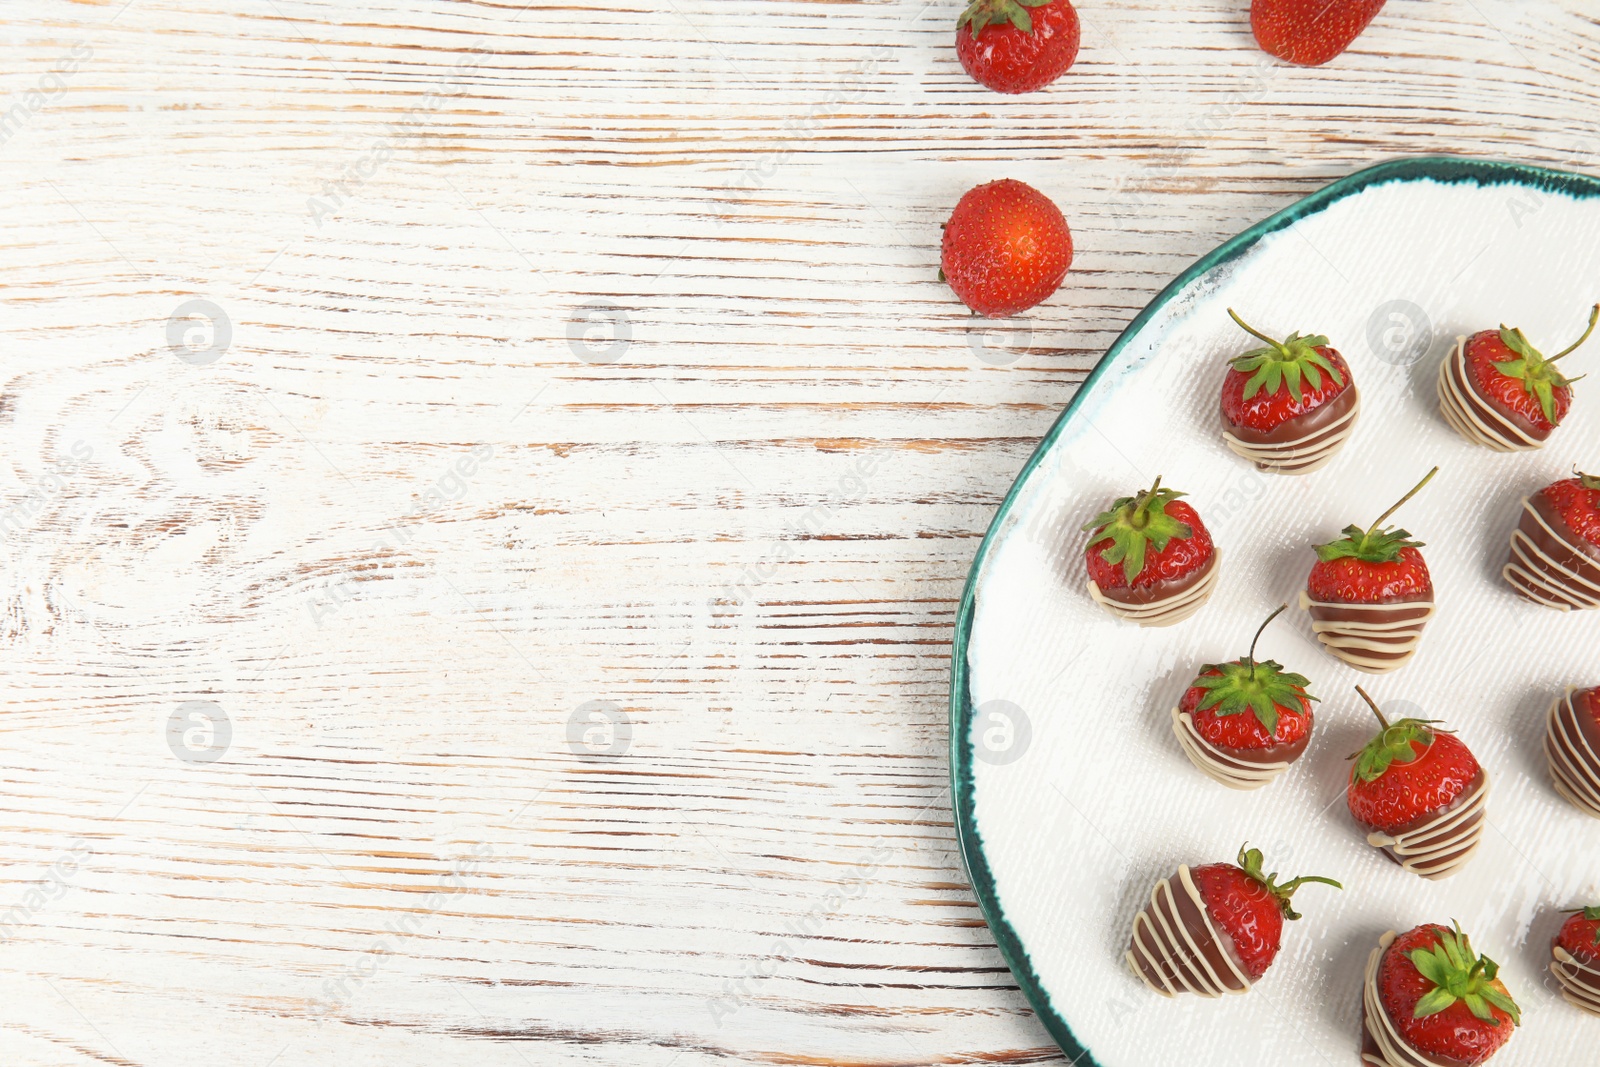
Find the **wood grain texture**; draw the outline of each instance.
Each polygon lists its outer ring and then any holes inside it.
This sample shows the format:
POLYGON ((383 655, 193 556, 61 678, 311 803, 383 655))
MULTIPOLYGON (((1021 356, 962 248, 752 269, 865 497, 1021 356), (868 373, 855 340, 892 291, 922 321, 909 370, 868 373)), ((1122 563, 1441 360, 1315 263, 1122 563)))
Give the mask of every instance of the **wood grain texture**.
POLYGON ((1031 448, 1113 337, 1178 270, 1234 232, 1366 162, 1425 151, 1504 157, 1600 173, 1600 25, 1585 2, 1393 0, 1352 52, 1321 71, 1279 67, 1253 49, 1241 1, 1085 2, 1079 65, 1046 93, 1003 99, 970 83, 954 59, 954 4, 699 0, 617 6, 451 0, 36 0, 7 12, 0 79, 0 289, 6 357, 0 399, 0 649, 8 688, 0 724, 0 1061, 10 1064, 767 1064, 1064 1063, 1027 1008, 976 911, 951 831, 945 752, 949 628, 977 537, 1031 448), (985 333, 936 279, 938 225, 965 187, 1004 175, 1030 181, 1064 208, 1079 250, 1067 287, 1026 319, 985 333), (173 316, 194 299, 218 322, 173 316))

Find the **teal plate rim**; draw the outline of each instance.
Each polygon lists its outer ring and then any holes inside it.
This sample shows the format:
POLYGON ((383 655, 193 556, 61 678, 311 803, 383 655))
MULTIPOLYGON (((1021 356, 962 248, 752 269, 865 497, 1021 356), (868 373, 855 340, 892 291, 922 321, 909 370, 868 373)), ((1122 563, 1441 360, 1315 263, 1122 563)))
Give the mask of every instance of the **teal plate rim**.
POLYGON ((953 635, 950 698, 950 760, 952 803, 956 833, 965 868, 985 919, 1010 970, 1053 1039, 1078 1067, 1102 1067, 1087 1048, 1078 1042, 1066 1020, 1054 1008, 1039 981, 1027 951, 1006 916, 972 816, 975 796, 970 740, 972 709, 966 660, 979 576, 998 532, 1013 507, 1021 487, 1056 442, 1095 383, 1116 364, 1130 341, 1172 300, 1194 281, 1243 255, 1265 237, 1364 189, 1388 183, 1427 180, 1448 184, 1473 183, 1483 186, 1512 184, 1585 198, 1600 197, 1600 179, 1535 165, 1447 156, 1423 156, 1386 161, 1341 178, 1248 228, 1196 261, 1158 294, 1120 334, 1072 398, 1016 476, 977 549, 961 599, 953 635))

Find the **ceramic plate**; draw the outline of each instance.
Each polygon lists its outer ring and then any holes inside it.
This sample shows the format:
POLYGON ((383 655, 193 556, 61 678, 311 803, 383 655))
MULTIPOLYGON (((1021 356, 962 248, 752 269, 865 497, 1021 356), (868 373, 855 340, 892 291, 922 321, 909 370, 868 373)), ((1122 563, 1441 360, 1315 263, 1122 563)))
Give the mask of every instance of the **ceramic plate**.
MULTIPOLYGON (((1457 336, 1508 322, 1549 353, 1576 339, 1600 293, 1600 180, 1523 166, 1430 157, 1384 164, 1343 179, 1226 243, 1179 277, 1124 331, 1024 468, 979 549, 959 615, 953 658, 951 759, 958 831, 974 888, 1009 965, 1054 1037, 1077 1064, 1122 1067, 1260 1062, 1282 1067, 1358 1063, 1362 968, 1381 933, 1459 919, 1522 1003, 1524 1021, 1496 1066, 1594 1063, 1600 1024, 1559 1000, 1545 966, 1562 910, 1600 901, 1600 824, 1565 804, 1548 783, 1541 746, 1546 708, 1568 684, 1600 685, 1600 612, 1561 614, 1516 599, 1498 577, 1523 496, 1573 469, 1600 470, 1600 377, 1578 386, 1575 410, 1544 451, 1504 456, 1470 446, 1447 427, 1436 409, 1435 371, 1457 336), (1266 851, 1269 871, 1337 877, 1347 889, 1303 888, 1276 964, 1249 995, 1216 1000, 1158 998, 1122 967, 1132 921, 1156 881, 1185 864, 1231 860, 1245 840, 1266 851), (1374 724, 1352 689, 1361 682, 1393 713, 1449 720, 1492 775, 1488 830, 1478 856, 1455 878, 1433 883, 1404 872, 1367 845, 1345 809, 1346 756, 1360 747, 1374 724), (1296 601, 1314 557, 1309 548, 1351 523, 1368 524, 1437 463, 1443 471, 1398 517, 1426 545, 1441 610, 1409 665, 1384 677, 1359 674, 1323 653, 1296 601), (1325 332, 1350 363, 1362 393, 1362 421, 1346 449, 1322 471, 1298 478, 1259 473, 1224 447, 1216 407, 1225 360, 1250 344, 1226 316, 1230 306, 1266 333, 1325 332), (1282 602, 1292 606, 1264 636, 1260 653, 1310 677, 1320 702, 1312 748, 1281 780, 1255 793, 1236 793, 1201 776, 1182 756, 1168 714, 1200 664, 1242 656, 1257 623, 1282 602), (1158 474, 1190 495, 1220 547, 1222 582, 1200 614, 1170 629, 1143 629, 1108 617, 1086 595, 1080 526, 1113 499, 1149 485, 1158 474)), ((1600 339, 1565 362, 1569 374, 1600 369, 1600 339)))

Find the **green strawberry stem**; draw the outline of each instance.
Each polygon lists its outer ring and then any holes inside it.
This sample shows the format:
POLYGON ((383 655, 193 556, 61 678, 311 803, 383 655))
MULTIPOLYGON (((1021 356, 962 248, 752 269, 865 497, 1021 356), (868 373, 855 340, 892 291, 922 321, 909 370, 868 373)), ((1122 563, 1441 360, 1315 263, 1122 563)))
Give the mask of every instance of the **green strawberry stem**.
POLYGON ((1592 310, 1585 330, 1578 340, 1556 355, 1546 359, 1545 363, 1553 363, 1571 353, 1586 342, 1596 328, 1597 320, 1600 320, 1600 303, 1597 303, 1592 310))
POLYGON ((1238 866, 1250 877, 1262 885, 1276 899, 1286 919, 1295 920, 1302 918, 1291 906, 1291 899, 1296 890, 1302 885, 1314 882, 1329 885, 1342 890, 1344 888, 1340 882, 1322 876, 1301 876, 1281 885, 1276 884, 1277 873, 1262 874, 1264 854, 1258 849, 1249 849, 1247 843, 1242 846, 1237 859, 1238 866))
POLYGON ((1226 311, 1236 324, 1248 333, 1260 340, 1287 358, 1287 349, 1282 343, 1254 328, 1242 320, 1231 307, 1226 311))
POLYGON ((1420 548, 1424 543, 1412 540, 1408 530, 1384 528, 1382 524, 1425 487, 1441 469, 1436 465, 1423 479, 1365 530, 1353 524, 1343 529, 1344 538, 1314 547, 1319 559, 1327 563, 1342 558, 1352 558, 1371 563, 1386 563, 1398 560, 1403 548, 1420 548))
POLYGON ((1250 672, 1250 678, 1253 682, 1256 678, 1256 664, 1255 653, 1258 641, 1264 631, 1271 622, 1287 608, 1287 602, 1271 613, 1256 631, 1246 658, 1249 664, 1250 672))
POLYGON ((1372 782, 1381 777, 1394 762, 1407 763, 1415 761, 1419 755, 1413 746, 1418 743, 1431 747, 1436 731, 1434 725, 1439 721, 1404 718, 1390 723, 1368 693, 1359 684, 1355 689, 1366 702, 1382 726, 1382 730, 1365 745, 1362 750, 1346 758, 1358 761, 1355 770, 1355 777, 1364 782, 1372 782))
POLYGON ((1385 731, 1389 729, 1390 725, 1388 721, 1377 704, 1369 694, 1358 684, 1355 689, 1371 709, 1385 731))
POLYGON ((1520 1025, 1520 1008, 1496 981, 1499 966, 1490 958, 1477 956, 1457 922, 1453 921, 1454 933, 1441 933, 1433 949, 1416 949, 1406 955, 1421 975, 1435 987, 1420 998, 1414 1009, 1414 1018, 1423 1019, 1443 1011, 1460 1000, 1475 1017, 1496 1027, 1502 1025, 1490 1009, 1497 1007, 1509 1016, 1513 1025, 1520 1025))
POLYGON ((1592 490, 1600 490, 1600 476, 1591 475, 1580 471, 1574 466, 1574 475, 1579 479, 1580 483, 1584 488, 1592 490))
POLYGON ((1436 465, 1422 480, 1398 501, 1378 518, 1366 532, 1366 536, 1370 537, 1376 532, 1383 522, 1395 513, 1406 503, 1420 492, 1441 469, 1436 465))

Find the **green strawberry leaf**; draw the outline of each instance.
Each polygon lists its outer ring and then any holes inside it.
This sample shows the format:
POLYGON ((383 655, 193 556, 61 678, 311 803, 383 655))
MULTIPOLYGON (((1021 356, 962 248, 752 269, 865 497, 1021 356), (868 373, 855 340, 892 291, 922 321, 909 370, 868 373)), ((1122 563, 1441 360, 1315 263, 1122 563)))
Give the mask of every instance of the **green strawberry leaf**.
POLYGON ((1413 950, 1406 955, 1422 977, 1434 987, 1417 1000, 1413 1018, 1422 1019, 1442 1012, 1460 1000, 1474 1017, 1495 1026, 1502 1025, 1491 1009, 1498 1008, 1510 1017, 1513 1025, 1520 1025, 1520 1008, 1512 998, 1494 985, 1499 969, 1494 960, 1475 955, 1467 936, 1455 925, 1453 931, 1440 932, 1434 948, 1413 950))
POLYGON ((1554 394, 1556 389, 1568 390, 1578 378, 1566 378, 1553 364, 1586 342, 1600 318, 1600 304, 1596 304, 1591 314, 1587 328, 1579 340, 1558 354, 1547 358, 1530 344, 1520 330, 1501 326, 1498 337, 1519 359, 1492 362, 1493 367, 1504 376, 1521 381, 1528 395, 1536 400, 1546 421, 1559 426, 1554 394))
POLYGON ((975 39, 986 26, 1008 22, 1024 33, 1032 33, 1032 21, 1027 9, 1043 6, 1053 0, 973 0, 958 19, 958 28, 966 24, 975 39))
POLYGON ((1110 508, 1082 527, 1086 531, 1092 531, 1091 544, 1107 539, 1112 543, 1100 551, 1101 557, 1106 563, 1122 565, 1126 582, 1131 585, 1144 568, 1149 548, 1162 553, 1172 540, 1192 537, 1194 533, 1192 526, 1167 514, 1166 507, 1185 494, 1161 487, 1159 477, 1154 486, 1134 497, 1118 498, 1110 508))
POLYGON ((1414 1011, 1414 1017, 1418 1019, 1426 1018, 1445 1010, 1458 999, 1443 988, 1435 988, 1419 1000, 1414 1011))
POLYGON ((1277 873, 1263 874, 1264 857, 1260 850, 1248 848, 1247 844, 1242 846, 1237 860, 1238 866, 1251 878, 1262 885, 1277 900, 1286 919, 1297 920, 1302 917, 1292 907, 1292 897, 1301 886, 1313 882, 1327 885, 1343 890, 1342 884, 1332 879, 1318 876, 1301 876, 1281 885, 1276 884, 1277 873))
POLYGON ((1266 347, 1252 349, 1230 360, 1231 367, 1242 373, 1252 373, 1245 385, 1243 398, 1248 401, 1264 390, 1270 395, 1276 395, 1286 387, 1295 404, 1304 403, 1302 381, 1309 381, 1313 389, 1321 390, 1325 370, 1341 388, 1345 385, 1344 377, 1317 348, 1329 346, 1329 339, 1323 335, 1302 336, 1296 331, 1280 342, 1252 328, 1229 308, 1229 315, 1246 331, 1265 343, 1266 347))

